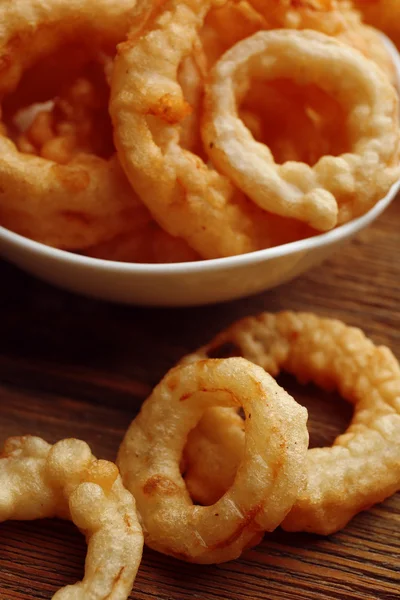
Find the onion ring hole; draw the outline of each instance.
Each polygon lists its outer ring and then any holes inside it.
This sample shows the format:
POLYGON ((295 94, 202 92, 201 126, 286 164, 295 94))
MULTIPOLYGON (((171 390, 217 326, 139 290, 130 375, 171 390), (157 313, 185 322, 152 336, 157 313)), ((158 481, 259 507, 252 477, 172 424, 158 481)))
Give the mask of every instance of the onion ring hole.
MULTIPOLYGON (((307 424, 310 436, 309 448, 328 447, 332 445, 336 437, 348 428, 354 414, 353 406, 347 402, 336 392, 328 392, 319 388, 313 384, 301 385, 294 376, 287 373, 281 373, 277 378, 277 382, 282 387, 303 406, 307 408, 309 417, 307 424)), ((195 452, 202 453, 205 461, 213 460, 217 462, 224 475, 220 480, 219 488, 215 486, 215 480, 209 481, 202 479, 203 486, 214 485, 213 494, 209 497, 193 487, 194 478, 189 482, 188 489, 194 504, 207 506, 219 500, 225 492, 226 481, 232 482, 237 470, 237 462, 227 460, 226 449, 230 446, 233 453, 243 441, 237 430, 224 432, 218 431, 218 422, 213 422, 212 409, 189 435, 191 455, 188 455, 188 444, 184 448, 181 468, 183 477, 189 473, 191 468, 197 468, 196 464, 191 461, 195 452), (219 433, 225 437, 224 451, 220 454, 218 441, 219 433), (204 436, 207 436, 207 444, 203 445, 204 436), (201 432, 201 436, 197 437, 196 432, 201 432)), ((238 410, 237 419, 233 418, 232 425, 236 428, 240 418, 245 421, 245 415, 243 410, 238 410)), ((233 355, 228 351, 228 356, 233 355)))
MULTIPOLYGON (((70 42, 63 45, 54 52, 42 58, 24 72, 17 88, 3 99, 2 108, 2 124, 8 137, 15 143, 20 152, 40 156, 60 164, 68 164, 77 154, 91 154, 107 160, 115 153, 111 121, 108 111, 110 89, 106 79, 104 59, 106 55, 93 56, 85 45, 79 42, 70 42)), ((107 58, 111 60, 111 53, 107 58)))
POLYGON ((315 85, 301 86, 287 79, 277 79, 269 82, 253 81, 250 89, 246 91, 238 107, 241 118, 256 140, 268 146, 273 154, 276 163, 283 164, 288 161, 304 162, 310 166, 314 166, 323 155, 338 156, 349 151, 351 147, 347 133, 345 111, 334 98, 315 85))

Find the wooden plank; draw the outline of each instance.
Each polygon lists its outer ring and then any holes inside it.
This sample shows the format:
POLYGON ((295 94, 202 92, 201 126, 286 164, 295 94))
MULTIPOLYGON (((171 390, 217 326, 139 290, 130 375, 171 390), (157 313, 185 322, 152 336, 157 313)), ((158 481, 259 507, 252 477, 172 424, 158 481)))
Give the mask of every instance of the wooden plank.
MULTIPOLYGON (((400 236, 400 204, 398 200, 375 224, 323 265, 291 283, 259 296, 225 305, 190 309, 160 310, 117 306, 77 297, 57 290, 33 279, 7 264, 0 262, 1 293, 0 302, 0 442, 10 435, 33 433, 53 442, 68 435, 86 439, 99 457, 114 459, 124 431, 151 388, 182 355, 205 342, 219 330, 240 317, 266 310, 308 310, 342 319, 365 330, 376 342, 388 344, 400 358, 400 236)), ((146 549, 131 599, 185 600, 189 597, 210 600, 400 600, 400 494, 382 504, 358 516, 341 532, 327 538, 278 532, 267 536, 260 546, 246 553, 241 560, 224 565, 207 567, 184 564, 146 549)), ((46 521, 31 523, 5 523, 0 526, 0 600, 47 599, 60 587, 82 577, 85 549, 84 539, 69 522, 46 521)), ((311 446, 328 445, 351 419, 351 408, 335 395, 322 393, 312 386, 302 388, 287 376, 280 381, 310 412, 311 446)))

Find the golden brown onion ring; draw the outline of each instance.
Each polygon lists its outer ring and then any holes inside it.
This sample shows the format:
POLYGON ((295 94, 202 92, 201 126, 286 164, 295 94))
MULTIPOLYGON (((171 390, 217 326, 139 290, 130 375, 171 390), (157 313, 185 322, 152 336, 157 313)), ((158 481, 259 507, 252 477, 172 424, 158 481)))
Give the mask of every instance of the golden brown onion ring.
POLYGON ((318 32, 276 30, 259 32, 235 45, 213 67, 206 90, 203 141, 214 164, 260 207, 282 216, 296 218, 324 231, 364 213, 387 193, 400 174, 400 148, 398 98, 395 90, 381 70, 370 61, 348 46, 318 32), (299 85, 315 84, 334 96, 347 111, 348 138, 351 145, 346 153, 339 156, 323 156, 312 168, 304 163, 289 162, 282 165, 276 164, 269 148, 255 140, 238 115, 237 104, 250 86, 253 78, 272 80, 280 77, 294 80, 299 85))
MULTIPOLYGON (((122 171, 115 155, 107 161, 91 154, 80 157, 66 165, 60 165, 52 161, 19 152, 11 140, 1 134, 0 139, 0 223, 16 232, 47 244, 63 248, 80 249, 110 238, 131 227, 136 218, 137 210, 143 210, 122 171)), ((135 11, 131 0, 99 0, 94 11, 92 0, 56 0, 49 2, 34 0, 8 0, 0 4, 0 98, 16 89, 24 71, 62 46, 76 40, 85 46, 89 57, 94 54, 112 50, 123 37, 133 20, 135 11)))
MULTIPOLYGON (((220 334, 209 344, 183 360, 183 364, 218 356, 241 356, 261 366, 275 377, 282 370, 295 375, 301 383, 312 382, 326 390, 337 389, 344 398, 354 405, 355 412, 351 423, 346 432, 337 437, 332 447, 309 449, 307 456, 307 485, 281 526, 287 530, 330 534, 342 528, 359 512, 385 499, 400 489, 400 365, 388 348, 375 346, 361 331, 336 320, 323 318, 307 313, 282 312, 277 314, 264 313, 238 322, 220 334)), ((239 425, 235 435, 235 452, 230 451, 233 432, 221 437, 218 465, 227 461, 227 470, 218 469, 213 473, 213 461, 209 459, 207 475, 199 465, 194 465, 195 455, 190 451, 185 453, 187 487, 199 494, 198 499, 205 503, 215 502, 217 489, 227 489, 231 483, 231 476, 224 481, 222 476, 234 473, 243 451, 244 437, 239 425)), ((213 415, 213 427, 224 431, 224 422, 233 429, 232 418, 221 412, 213 415)), ((199 430, 194 439, 198 448, 200 444, 211 454, 212 433, 203 436, 199 430)), ((201 456, 197 455, 196 461, 201 461, 201 456)))
POLYGON ((217 563, 237 558, 245 548, 257 543, 265 531, 271 531, 277 527, 295 502, 303 481, 303 464, 308 445, 308 434, 306 425, 307 411, 301 407, 261 369, 240 358, 235 359, 202 361, 171 370, 144 403, 139 414, 132 423, 120 448, 118 462, 124 482, 135 496, 144 528, 145 542, 154 549, 191 562, 204 563, 217 563), (206 507, 194 506, 180 473, 180 460, 188 433, 196 426, 205 410, 214 406, 242 406, 246 414, 245 432, 246 442, 243 458, 231 487, 214 505, 206 507))
POLYGON ((193 47, 198 41, 198 32, 212 3, 207 0, 185 0, 181 2, 168 0, 154 7, 153 13, 142 28, 132 30, 126 42, 120 45, 114 67, 110 110, 115 130, 115 141, 121 163, 133 187, 161 227, 173 236, 182 238, 204 258, 215 258, 244 253, 273 245, 276 228, 270 224, 269 215, 256 207, 234 188, 228 179, 209 166, 198 156, 181 147, 181 126, 191 109, 184 97, 182 88, 177 81, 177 74, 184 59, 191 54, 193 47))

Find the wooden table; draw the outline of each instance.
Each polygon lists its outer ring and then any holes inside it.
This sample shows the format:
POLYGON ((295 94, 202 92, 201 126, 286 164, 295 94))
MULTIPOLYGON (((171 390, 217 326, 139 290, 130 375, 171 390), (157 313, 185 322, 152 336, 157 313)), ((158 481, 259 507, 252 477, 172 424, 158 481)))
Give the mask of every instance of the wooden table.
MULTIPOLYGON (((114 306, 69 295, 34 280, 5 263, 0 263, 0 382, 0 443, 8 436, 29 433, 40 435, 53 442, 68 435, 88 440, 98 457, 113 459, 124 431, 150 389, 183 354, 205 342, 219 330, 238 318, 265 310, 304 309, 339 318, 363 328, 376 342, 388 344, 400 358, 400 198, 374 225, 327 263, 295 281, 268 293, 227 305, 185 310, 153 310, 114 306)), ((136 599, 181 600, 191 598, 205 600, 400 600, 400 494, 369 511, 358 516, 341 532, 327 538, 278 532, 268 536, 260 546, 246 553, 241 560, 220 566, 191 566, 146 550, 132 596, 136 599)), ((50 522, 6 523, 0 527, 0 600, 49 599, 58 588, 82 577, 85 549, 83 538, 70 523, 50 522)), ((311 386, 303 389, 285 377, 284 383, 295 396, 310 409, 311 445, 329 444, 351 419, 350 407, 334 395, 323 394, 311 386)))

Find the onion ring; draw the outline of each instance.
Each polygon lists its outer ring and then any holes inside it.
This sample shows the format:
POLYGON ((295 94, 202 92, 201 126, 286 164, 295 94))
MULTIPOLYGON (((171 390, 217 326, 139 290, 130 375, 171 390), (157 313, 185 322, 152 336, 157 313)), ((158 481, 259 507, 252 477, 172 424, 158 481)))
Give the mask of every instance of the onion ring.
POLYGON ((364 213, 390 189, 400 174, 400 144, 397 94, 385 75, 370 61, 344 44, 317 32, 275 30, 259 32, 237 44, 219 60, 211 71, 206 91, 203 139, 213 163, 262 208, 283 216, 297 218, 320 230, 327 230, 364 213), (288 163, 277 166, 268 147, 256 142, 237 114, 237 96, 248 89, 252 76, 270 79, 285 77, 301 84, 315 83, 328 93, 333 93, 348 111, 347 123, 352 146, 351 151, 338 157, 324 156, 312 167, 302 163, 288 163))
POLYGON ((178 69, 184 59, 189 56, 198 40, 198 32, 212 3, 206 0, 168 0, 153 8, 153 13, 143 27, 130 33, 127 41, 119 46, 113 72, 110 109, 115 131, 115 142, 121 163, 133 187, 161 227, 173 236, 183 239, 204 258, 215 258, 245 253, 270 246, 276 232, 269 222, 269 215, 256 207, 232 186, 229 180, 207 165, 196 155, 183 149, 180 143, 182 123, 190 111, 177 80, 178 69))
MULTIPOLYGON (((0 135, 0 222, 3 226, 44 243, 62 248, 80 249, 110 238, 131 227, 136 218, 136 212, 142 209, 125 176, 115 155, 108 160, 92 155, 83 155, 67 165, 61 165, 41 158, 20 153, 12 141, 0 135)), ((36 0, 14 0, 0 3, 0 98, 15 91, 24 71, 41 59, 56 51, 63 44, 78 39, 85 45, 89 56, 94 52, 111 51, 124 36, 134 19, 134 3, 130 0, 99 0, 94 11, 92 0, 54 0, 47 2, 36 0)))
MULTIPOLYGON (((281 526, 287 531, 307 531, 326 535, 341 529, 358 513, 385 499, 400 489, 400 365, 388 348, 375 346, 361 331, 336 320, 323 318, 307 313, 282 312, 275 315, 267 313, 240 321, 221 333, 209 344, 182 360, 184 364, 210 357, 239 355, 261 366, 275 377, 283 370, 295 375, 301 383, 313 382, 326 390, 337 389, 343 397, 354 405, 355 411, 351 424, 345 433, 337 437, 332 447, 309 449, 307 456, 307 485, 281 526)), ((231 461, 226 473, 234 472, 240 455, 239 451, 231 455, 221 445, 219 461, 231 461)), ((187 482, 189 489, 200 489, 202 502, 215 502, 215 493, 208 494, 202 481, 187 482)), ((222 470, 212 473, 212 461, 209 461, 208 484, 218 478, 215 486, 225 489, 232 483, 229 479, 222 483, 222 470)), ((202 477, 197 467, 187 478, 202 477)), ((214 415, 214 419, 227 419, 225 414, 214 415)), ((219 429, 223 429, 223 423, 218 424, 219 429)), ((210 443, 203 439, 203 446, 210 443)))
POLYGON ((110 462, 95 459, 86 443, 75 439, 63 440, 52 446, 40 438, 29 436, 10 438, 6 441, 0 459, 0 521, 11 520, 28 520, 57 517, 71 520, 85 534, 88 544, 85 575, 82 581, 62 589, 53 596, 54 600, 110 600, 126 600, 130 593, 141 560, 143 544, 143 535, 137 518, 134 499, 123 486, 116 466, 110 462))
POLYGON ((245 548, 258 542, 264 531, 275 529, 294 504, 303 481, 303 464, 308 444, 306 423, 307 411, 301 407, 260 368, 242 359, 204 361, 171 370, 144 403, 139 414, 130 427, 120 448, 118 462, 125 485, 134 493, 144 528, 145 542, 154 549, 190 562, 205 563, 217 563, 237 558, 245 548), (196 425, 207 408, 214 405, 243 407, 246 413, 246 444, 243 459, 232 486, 217 503, 209 507, 193 506, 178 468, 187 434, 196 425))

